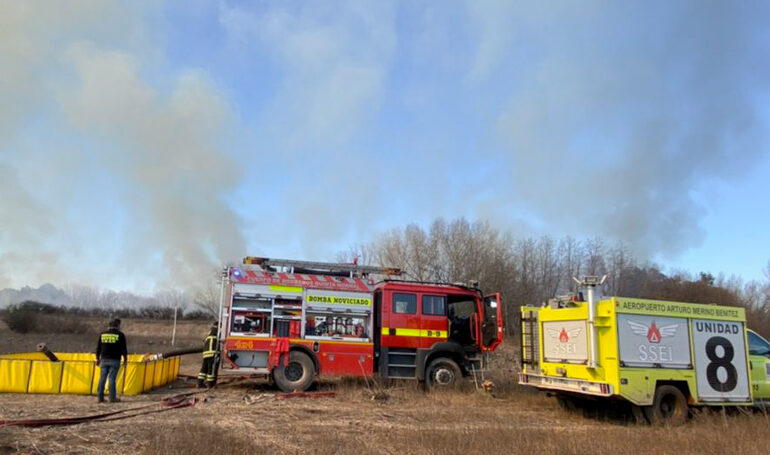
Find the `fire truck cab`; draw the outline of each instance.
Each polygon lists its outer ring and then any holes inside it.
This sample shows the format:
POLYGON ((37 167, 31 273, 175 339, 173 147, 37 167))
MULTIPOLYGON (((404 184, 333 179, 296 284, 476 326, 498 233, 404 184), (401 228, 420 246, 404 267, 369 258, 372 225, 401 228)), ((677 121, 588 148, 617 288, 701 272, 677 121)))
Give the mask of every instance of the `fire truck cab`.
POLYGON ((416 282, 393 279, 401 273, 398 269, 363 266, 247 257, 243 266, 229 267, 223 271, 219 324, 220 354, 219 375, 238 374, 269 375, 283 391, 305 391, 317 376, 374 376, 420 380, 431 386, 453 386, 463 377, 486 368, 486 355, 502 343, 503 329, 500 294, 483 297, 478 287, 453 284, 416 282), (384 276, 384 280, 376 281, 370 275, 384 276))

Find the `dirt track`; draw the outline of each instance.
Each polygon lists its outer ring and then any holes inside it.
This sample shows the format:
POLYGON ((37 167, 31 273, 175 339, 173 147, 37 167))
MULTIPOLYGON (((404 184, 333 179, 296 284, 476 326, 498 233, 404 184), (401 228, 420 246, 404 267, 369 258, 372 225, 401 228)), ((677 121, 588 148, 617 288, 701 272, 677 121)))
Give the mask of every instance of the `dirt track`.
MULTIPOLYGON (((381 398, 375 401, 364 383, 326 384, 320 389, 339 391, 337 398, 279 400, 271 396, 276 391, 265 386, 229 386, 203 394, 207 400, 197 406, 115 422, 90 423, 69 427, 27 429, 0 428, 0 453, 67 453, 82 454, 105 453, 125 454, 148 453, 393 453, 515 453, 517 449, 546 450, 550 453, 589 453, 596 444, 601 444, 611 453, 638 453, 641 446, 652 446, 655 453, 764 453, 770 438, 767 431, 768 417, 758 414, 750 416, 704 416, 679 429, 650 428, 629 423, 622 414, 609 417, 589 418, 563 412, 548 397, 519 390, 508 391, 500 399, 475 391, 427 394, 407 385, 386 389, 381 398)), ((135 397, 114 405, 97 405, 93 397, 0 395, 0 414, 8 418, 54 417, 89 414, 109 409, 127 408, 157 400, 171 389, 135 397)))

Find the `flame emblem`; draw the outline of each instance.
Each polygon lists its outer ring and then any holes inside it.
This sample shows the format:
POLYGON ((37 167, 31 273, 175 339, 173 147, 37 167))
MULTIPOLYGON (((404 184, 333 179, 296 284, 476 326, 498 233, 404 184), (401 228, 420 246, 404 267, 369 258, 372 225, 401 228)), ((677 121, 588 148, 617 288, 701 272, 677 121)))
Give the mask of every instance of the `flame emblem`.
POLYGON ((553 329, 546 329, 550 337, 558 339, 562 343, 567 343, 573 338, 577 336, 581 333, 582 329, 580 328, 576 328, 568 331, 564 328, 562 328, 561 331, 553 329))
POLYGON ((645 336, 649 343, 653 343, 655 344, 660 343, 664 337, 672 337, 676 334, 679 324, 675 324, 658 327, 654 320, 649 327, 643 324, 642 324, 628 320, 628 323, 633 333, 640 336, 645 336))

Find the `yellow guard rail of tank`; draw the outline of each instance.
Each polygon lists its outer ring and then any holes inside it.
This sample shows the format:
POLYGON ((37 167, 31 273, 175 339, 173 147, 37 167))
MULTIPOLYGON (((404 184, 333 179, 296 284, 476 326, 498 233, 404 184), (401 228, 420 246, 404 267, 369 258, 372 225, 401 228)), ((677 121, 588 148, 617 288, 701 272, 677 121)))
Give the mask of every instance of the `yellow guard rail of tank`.
MULTIPOLYGON (((56 362, 49 360, 43 352, 29 352, 31 353, 0 354, 0 393, 61 394, 73 394, 96 395, 101 370, 95 363, 95 355, 91 353, 54 353, 60 361, 56 362)), ((180 356, 157 360, 145 360, 150 356, 131 353, 128 358, 128 368, 121 365, 117 384, 118 392, 127 395, 135 395, 167 384, 175 380, 178 376, 180 364, 180 356)))

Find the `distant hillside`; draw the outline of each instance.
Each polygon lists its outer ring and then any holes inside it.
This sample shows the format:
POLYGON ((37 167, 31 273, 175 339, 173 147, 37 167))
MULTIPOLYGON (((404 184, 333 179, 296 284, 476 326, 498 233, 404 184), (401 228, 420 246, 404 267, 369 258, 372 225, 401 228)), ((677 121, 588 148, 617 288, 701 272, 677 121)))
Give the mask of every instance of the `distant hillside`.
POLYGON ((65 292, 51 284, 47 283, 38 288, 34 288, 27 286, 17 289, 8 288, 0 290, 0 308, 4 308, 8 306, 26 301, 33 301, 67 307, 72 306, 72 302, 69 296, 65 292))

